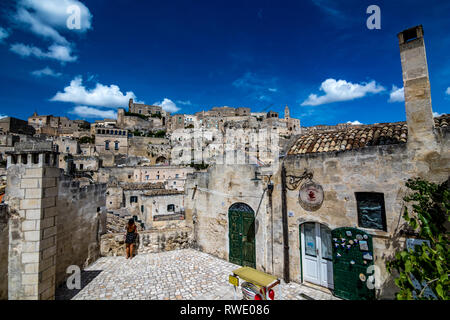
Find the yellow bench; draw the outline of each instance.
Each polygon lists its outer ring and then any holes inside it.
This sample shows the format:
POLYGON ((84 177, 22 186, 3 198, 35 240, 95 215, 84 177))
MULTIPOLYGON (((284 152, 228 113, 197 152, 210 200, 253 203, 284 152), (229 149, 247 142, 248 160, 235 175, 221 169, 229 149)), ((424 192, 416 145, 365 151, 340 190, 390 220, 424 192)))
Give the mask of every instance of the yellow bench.
POLYGON ((281 289, 280 280, 276 277, 255 269, 250 267, 242 267, 233 271, 233 275, 230 275, 229 282, 234 285, 235 293, 235 300, 236 298, 236 289, 239 284, 239 279, 249 282, 259 287, 265 287, 267 292, 272 288, 279 284, 279 295, 281 299, 281 289))

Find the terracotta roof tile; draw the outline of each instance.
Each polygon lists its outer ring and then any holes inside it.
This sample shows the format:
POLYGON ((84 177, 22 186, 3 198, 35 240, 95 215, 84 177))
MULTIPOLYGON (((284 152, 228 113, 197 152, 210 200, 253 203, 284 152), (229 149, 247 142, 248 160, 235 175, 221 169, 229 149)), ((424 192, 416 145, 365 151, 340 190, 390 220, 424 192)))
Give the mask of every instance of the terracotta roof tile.
MULTIPOLYGON (((406 122, 398 122, 394 123, 387 123, 368 125, 364 125, 353 128, 352 127, 330 132, 316 132, 300 136, 290 149, 288 155, 341 151, 359 149, 368 146, 389 145, 406 143, 408 130, 406 122)), ((446 128, 450 127, 450 114, 446 114, 439 117, 434 118, 435 128, 446 128)))

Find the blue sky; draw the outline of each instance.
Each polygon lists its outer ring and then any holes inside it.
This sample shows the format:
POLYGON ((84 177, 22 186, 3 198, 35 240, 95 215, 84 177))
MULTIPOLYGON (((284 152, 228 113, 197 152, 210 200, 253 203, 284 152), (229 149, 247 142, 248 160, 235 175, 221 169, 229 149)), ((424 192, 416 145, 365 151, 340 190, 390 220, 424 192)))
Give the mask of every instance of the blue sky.
POLYGON ((276 110, 282 114, 286 103, 291 108, 291 116, 300 118, 304 126, 358 121, 365 124, 406 120, 401 90, 390 96, 393 91, 403 88, 397 33, 407 28, 420 24, 424 26, 432 93, 433 111, 438 114, 450 113, 450 33, 450 2, 445 0, 373 1, 356 0, 252 1, 197 1, 77 0, 7 0, 0 3, 0 114, 26 119, 36 110, 40 114, 64 115, 74 119, 92 120, 113 116, 118 107, 126 107, 129 98, 149 104, 159 104, 170 112, 191 113, 216 106, 250 107, 254 111, 276 110), (366 25, 368 6, 374 4, 381 8, 381 30, 369 30, 366 25), (80 11, 80 28, 69 29, 66 22, 72 12, 65 11, 74 4, 80 11))

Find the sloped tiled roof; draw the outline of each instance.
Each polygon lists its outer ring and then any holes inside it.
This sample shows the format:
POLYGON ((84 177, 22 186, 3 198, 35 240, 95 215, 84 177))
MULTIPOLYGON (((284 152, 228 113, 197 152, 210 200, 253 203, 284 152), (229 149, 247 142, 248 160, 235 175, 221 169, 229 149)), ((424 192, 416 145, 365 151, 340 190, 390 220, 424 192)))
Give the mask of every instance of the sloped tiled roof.
MULTIPOLYGON (((288 155, 295 155, 317 153, 331 152, 360 149, 369 146, 389 145, 407 143, 408 126, 406 122, 397 122, 395 123, 386 123, 360 126, 353 128, 352 127, 331 132, 313 133, 300 136, 288 151, 288 155)), ((433 119, 437 128, 442 128, 449 127, 450 123, 450 113, 433 119)))
POLYGON ((142 183, 138 182, 134 183, 130 182, 132 183, 122 183, 120 184, 124 191, 125 190, 145 190, 160 189, 164 189, 164 184, 163 182, 149 183, 145 183, 147 182, 142 183))
POLYGON ((173 189, 156 189, 152 190, 146 191, 144 193, 145 196, 153 196, 178 195, 184 194, 184 191, 181 191, 173 189))

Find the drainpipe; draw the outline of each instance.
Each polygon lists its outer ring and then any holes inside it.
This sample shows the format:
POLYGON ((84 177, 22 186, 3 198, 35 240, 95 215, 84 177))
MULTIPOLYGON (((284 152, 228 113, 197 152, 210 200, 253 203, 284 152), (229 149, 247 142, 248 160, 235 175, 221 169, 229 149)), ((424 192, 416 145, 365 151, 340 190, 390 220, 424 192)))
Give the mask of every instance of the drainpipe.
POLYGON ((289 271, 289 248, 288 225, 287 212, 286 189, 286 172, 284 164, 282 166, 281 176, 282 188, 281 192, 282 200, 282 219, 283 233, 284 255, 284 280, 287 284, 290 282, 289 271))
POLYGON ((271 271, 273 275, 274 273, 274 236, 273 217, 273 207, 272 202, 273 184, 270 182, 269 181, 268 187, 269 207, 271 218, 271 224, 270 222, 271 228, 271 271))

